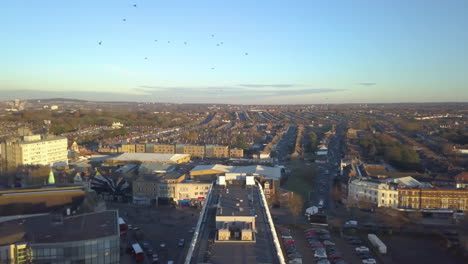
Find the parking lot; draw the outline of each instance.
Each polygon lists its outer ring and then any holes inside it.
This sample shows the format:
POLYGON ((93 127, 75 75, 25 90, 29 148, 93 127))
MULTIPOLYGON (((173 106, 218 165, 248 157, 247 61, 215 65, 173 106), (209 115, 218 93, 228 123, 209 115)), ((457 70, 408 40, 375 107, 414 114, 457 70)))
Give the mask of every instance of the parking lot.
POLYGON ((174 208, 167 206, 163 206, 158 208, 147 206, 119 203, 112 203, 107 205, 108 209, 117 209, 120 215, 125 221, 129 225, 129 229, 126 235, 122 236, 121 245, 121 263, 136 263, 135 258, 126 250, 129 243, 136 241, 141 245, 145 252, 145 258, 143 263, 152 263, 153 259, 152 254, 157 254, 160 263, 167 263, 170 259, 176 263, 183 263, 193 234, 192 228, 196 225, 200 210, 192 208, 174 208), (184 239, 184 245, 179 245, 180 239, 184 239))

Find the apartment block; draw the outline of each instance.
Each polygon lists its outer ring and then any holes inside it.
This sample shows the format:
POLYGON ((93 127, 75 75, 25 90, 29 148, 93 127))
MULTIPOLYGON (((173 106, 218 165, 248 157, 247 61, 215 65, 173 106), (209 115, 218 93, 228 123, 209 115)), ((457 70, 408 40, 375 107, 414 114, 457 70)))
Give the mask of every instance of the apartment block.
POLYGON ((138 153, 145 153, 146 151, 146 144, 136 144, 135 147, 135 152, 138 153))
POLYGON ((212 145, 206 145, 206 157, 209 158, 229 158, 229 148, 228 146, 212 145))
MULTIPOLYGON (((155 144, 153 147, 153 151, 154 153, 167 154, 174 154, 176 153, 175 149, 175 145, 167 144, 155 144)), ((185 154, 183 153, 178 153, 181 154, 185 154)))
POLYGON ((244 150, 243 149, 235 148, 231 148, 229 152, 231 158, 243 158, 244 154, 244 150))
POLYGON ((1 143, 2 163, 6 164, 7 168, 13 169, 21 165, 48 165, 60 163, 68 164, 68 150, 67 152, 68 142, 67 138, 61 137, 49 137, 38 135, 33 135, 29 136, 24 136, 19 138, 7 140, 1 143))
POLYGON ((126 153, 136 153, 136 145, 134 144, 122 144, 121 149, 120 147, 121 151, 119 152, 126 153))
POLYGON ((205 146, 203 145, 178 145, 180 144, 176 145, 176 154, 188 154, 192 156, 192 157, 196 157, 201 158, 205 157, 205 146))

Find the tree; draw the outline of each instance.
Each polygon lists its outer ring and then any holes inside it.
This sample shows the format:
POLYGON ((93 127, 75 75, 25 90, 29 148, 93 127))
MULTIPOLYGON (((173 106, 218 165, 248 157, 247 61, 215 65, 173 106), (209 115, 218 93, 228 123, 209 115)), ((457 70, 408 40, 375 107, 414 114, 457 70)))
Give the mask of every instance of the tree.
POLYGON ((296 193, 293 193, 293 191, 289 197, 288 204, 288 206, 289 208, 294 217, 294 223, 296 223, 296 217, 297 217, 302 214, 303 210, 303 206, 304 204, 302 196, 296 193))

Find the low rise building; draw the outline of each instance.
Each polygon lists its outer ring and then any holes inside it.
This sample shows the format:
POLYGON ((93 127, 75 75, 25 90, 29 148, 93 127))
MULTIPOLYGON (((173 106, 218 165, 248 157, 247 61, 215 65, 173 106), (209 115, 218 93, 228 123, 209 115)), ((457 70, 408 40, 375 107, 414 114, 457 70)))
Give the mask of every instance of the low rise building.
POLYGON ((136 163, 140 164, 146 162, 160 163, 175 164, 185 163, 190 161, 190 155, 184 154, 169 154, 147 153, 124 153, 116 157, 111 157, 106 160, 107 163, 118 164, 136 163))
POLYGON ((2 234, 0 241, 0 263, 114 263, 120 263, 120 234, 118 222, 118 215, 117 211, 104 211, 95 213, 71 216, 54 215, 48 214, 28 217, 18 218, 0 223, 0 234, 2 234))
POLYGON ((176 150, 176 154, 188 154, 192 156, 193 157, 201 158, 205 157, 205 146, 203 145, 188 145, 178 144, 175 146, 176 150))
POLYGON ((207 196, 212 184, 211 182, 204 182, 200 181, 186 180, 186 174, 174 172, 173 173, 169 173, 153 175, 148 175, 140 176, 133 184, 133 202, 139 204, 166 203, 174 202, 182 206, 186 206, 196 204, 201 205, 207 196))
MULTIPOLYGON (((169 154, 175 154, 175 145, 165 144, 155 144, 153 147, 153 151, 154 153, 169 154)), ((180 154, 185 154, 183 153, 182 153, 180 154)))
POLYGON ((228 146, 212 145, 207 145, 205 146, 206 150, 206 157, 209 158, 229 158, 229 148, 228 146))
POLYGON ((441 210, 445 209, 454 210, 468 210, 468 190, 464 189, 455 189, 451 188, 449 189, 427 188, 399 188, 399 200, 400 208, 405 209, 432 210, 441 210))
POLYGON ((136 153, 136 145, 134 144, 122 144, 120 148, 120 151, 118 152, 125 153, 136 153))
POLYGON ((230 156, 230 158, 243 158, 244 154, 244 150, 239 148, 231 148, 229 152, 230 156))
POLYGON ((348 198, 347 200, 348 204, 355 204, 359 206, 362 203, 366 203, 378 207, 386 207, 399 208, 399 188, 403 187, 412 188, 426 186, 425 184, 419 182, 413 178, 408 176, 408 177, 382 179, 376 179, 365 177, 357 177, 349 181, 348 186, 348 198))

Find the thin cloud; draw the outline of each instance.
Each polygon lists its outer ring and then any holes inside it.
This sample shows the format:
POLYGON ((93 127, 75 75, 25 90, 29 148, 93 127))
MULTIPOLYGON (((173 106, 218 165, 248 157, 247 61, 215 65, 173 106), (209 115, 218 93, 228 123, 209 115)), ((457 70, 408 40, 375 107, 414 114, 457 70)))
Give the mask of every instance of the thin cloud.
POLYGON ((360 84, 358 85, 367 86, 373 86, 377 84, 378 83, 372 82, 362 82, 357 84, 360 84))
POLYGON ((296 87, 299 85, 293 84, 237 84, 242 87, 253 88, 285 88, 296 87))
POLYGON ((179 86, 175 87, 146 85, 142 85, 134 89, 139 92, 144 92, 152 94, 157 94, 161 95, 165 93, 187 97, 203 97, 216 95, 218 97, 229 97, 236 96, 246 97, 250 96, 261 97, 290 96, 288 95, 305 95, 325 93, 330 93, 344 91, 344 89, 335 89, 323 88, 315 89, 311 88, 305 89, 277 89, 279 88, 258 89, 241 87, 223 86, 199 87, 183 87, 179 86))

